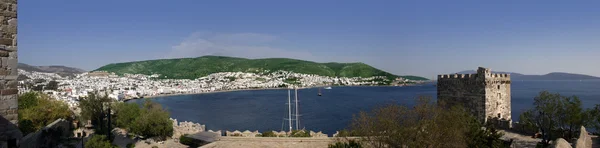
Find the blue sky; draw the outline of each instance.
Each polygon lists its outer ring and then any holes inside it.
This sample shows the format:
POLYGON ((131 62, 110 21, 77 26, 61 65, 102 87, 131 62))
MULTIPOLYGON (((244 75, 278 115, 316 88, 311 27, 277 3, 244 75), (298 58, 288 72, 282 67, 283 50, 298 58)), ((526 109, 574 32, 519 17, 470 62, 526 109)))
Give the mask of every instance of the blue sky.
POLYGON ((322 62, 363 62, 395 74, 404 75, 418 75, 431 78, 436 75, 474 69, 481 66, 500 71, 510 71, 528 74, 544 74, 550 72, 570 72, 600 76, 600 1, 588 1, 584 3, 576 3, 552 1, 353 1, 253 1, 141 0, 66 1, 28 0, 19 2, 18 14, 19 20, 19 62, 35 65, 62 65, 91 70, 110 63, 166 58, 195 57, 206 55, 220 55, 252 58, 281 57, 294 58, 322 62))

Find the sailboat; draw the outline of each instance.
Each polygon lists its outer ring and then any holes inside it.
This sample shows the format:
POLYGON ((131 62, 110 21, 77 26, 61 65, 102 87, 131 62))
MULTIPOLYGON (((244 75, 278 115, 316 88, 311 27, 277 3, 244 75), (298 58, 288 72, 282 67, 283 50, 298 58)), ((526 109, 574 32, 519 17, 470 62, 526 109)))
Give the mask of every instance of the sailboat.
MULTIPOLYGON (((294 125, 293 121, 295 121, 295 124, 296 130, 299 130, 299 124, 300 126, 299 120, 299 116, 302 116, 299 114, 298 93, 297 95, 298 91, 297 88, 294 88, 295 101, 293 102, 294 104, 293 106, 295 111, 293 111, 292 106, 291 89, 288 89, 288 104, 287 102, 288 108, 288 113, 287 118, 284 118, 284 121, 287 120, 288 120, 289 130, 290 133, 293 129, 293 125, 294 125)), ((283 121, 282 123, 282 131, 283 129, 284 123, 283 121)))
POLYGON ((321 89, 320 87, 318 90, 318 96, 322 96, 321 89))
POLYGON ((323 89, 332 89, 332 87, 326 87, 323 89))

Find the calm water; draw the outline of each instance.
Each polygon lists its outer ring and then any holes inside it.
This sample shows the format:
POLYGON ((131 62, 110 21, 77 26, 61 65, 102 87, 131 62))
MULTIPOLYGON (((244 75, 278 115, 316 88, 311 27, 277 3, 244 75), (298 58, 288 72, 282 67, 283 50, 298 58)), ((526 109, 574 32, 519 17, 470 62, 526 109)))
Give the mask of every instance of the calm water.
MULTIPOLYGON (((167 108, 173 118, 183 121, 191 121, 207 125, 207 129, 216 130, 249 130, 253 131, 282 130, 283 118, 287 116, 287 90, 255 90, 253 91, 242 91, 218 93, 162 97, 152 99, 167 108)), ((436 97, 436 87, 432 84, 421 86, 399 87, 334 87, 330 90, 322 90, 323 95, 319 97, 317 88, 299 90, 300 110, 301 115, 300 126, 310 130, 323 132, 330 135, 348 126, 352 116, 362 110, 368 110, 374 107, 388 103, 397 103, 409 105, 414 105, 416 97, 422 95, 436 97)), ((518 120, 518 115, 524 110, 531 107, 535 96, 542 90, 557 92, 563 95, 575 95, 579 96, 585 107, 592 107, 596 104, 600 104, 600 81, 595 80, 591 81, 512 81, 512 114, 513 120, 518 120)), ((144 100, 135 100, 138 104, 144 100)))

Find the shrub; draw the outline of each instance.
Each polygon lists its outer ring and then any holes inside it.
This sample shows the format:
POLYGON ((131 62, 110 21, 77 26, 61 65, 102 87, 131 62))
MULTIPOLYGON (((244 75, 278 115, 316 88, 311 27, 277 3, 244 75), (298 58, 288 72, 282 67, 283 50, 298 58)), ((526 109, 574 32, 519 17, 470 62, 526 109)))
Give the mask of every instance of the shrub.
POLYGON ((290 137, 311 137, 310 133, 309 133, 305 130, 292 130, 291 135, 290 133, 290 137))
POLYGON ((362 148, 362 145, 356 141, 354 140, 350 140, 347 142, 337 142, 334 144, 330 144, 329 143, 328 148, 362 148))
POLYGON ((88 148, 118 148, 118 147, 111 144, 109 140, 108 140, 106 136, 102 135, 94 135, 87 141, 85 141, 85 147, 88 148))
POLYGON ((131 143, 130 143, 126 145, 126 148, 134 148, 135 146, 135 144, 131 143))
POLYGON ((173 132, 172 122, 169 118, 169 113, 165 110, 159 104, 146 100, 145 104, 140 116, 134 119, 131 129, 131 132, 146 137, 153 137, 162 140, 166 139, 168 137, 172 136, 173 132))
POLYGON ((261 137, 277 137, 277 135, 272 131, 269 131, 262 133, 261 137))
POLYGON ((18 101, 19 109, 18 116, 19 128, 24 135, 37 131, 58 119, 71 119, 73 114, 68 105, 61 101, 55 100, 50 98, 46 95, 33 92, 30 92, 25 94, 18 97, 18 101))
POLYGON ((551 141, 559 138, 563 138, 570 142, 577 134, 578 128, 585 125, 590 124, 594 125, 593 118, 597 115, 597 111, 588 109, 584 110, 581 102, 577 96, 570 96, 572 97, 562 96, 557 93, 552 93, 545 91, 541 91, 534 99, 533 108, 522 113, 520 119, 522 124, 524 124, 527 129, 532 129, 541 131, 542 143, 545 145, 549 145, 551 141))
POLYGON ((114 109, 115 117, 116 121, 115 122, 117 126, 128 130, 129 131, 131 130, 132 124, 135 120, 136 118, 140 116, 141 112, 141 110, 138 104, 132 103, 116 103, 114 109))
POLYGON ((362 144, 369 147, 467 147, 476 145, 478 146, 493 147, 498 144, 500 134, 490 128, 482 129, 482 124, 471 115, 463 108, 459 106, 455 106, 450 108, 445 108, 441 105, 431 102, 429 97, 418 97, 417 104, 413 107, 409 107, 396 104, 391 104, 376 108, 369 112, 361 112, 353 118, 350 128, 352 132, 341 133, 341 136, 354 135, 363 137, 362 144))

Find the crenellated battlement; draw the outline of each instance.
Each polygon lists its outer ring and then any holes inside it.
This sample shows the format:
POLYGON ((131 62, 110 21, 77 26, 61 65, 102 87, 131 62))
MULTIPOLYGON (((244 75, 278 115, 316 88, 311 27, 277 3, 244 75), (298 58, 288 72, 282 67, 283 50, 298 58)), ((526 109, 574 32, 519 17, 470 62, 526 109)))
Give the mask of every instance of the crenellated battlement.
MULTIPOLYGON (((445 74, 441 75, 438 75, 438 80, 443 79, 473 79, 478 77, 482 75, 479 74, 445 74)), ((510 79, 510 74, 500 73, 491 73, 490 75, 489 73, 489 78, 506 78, 510 79)))

